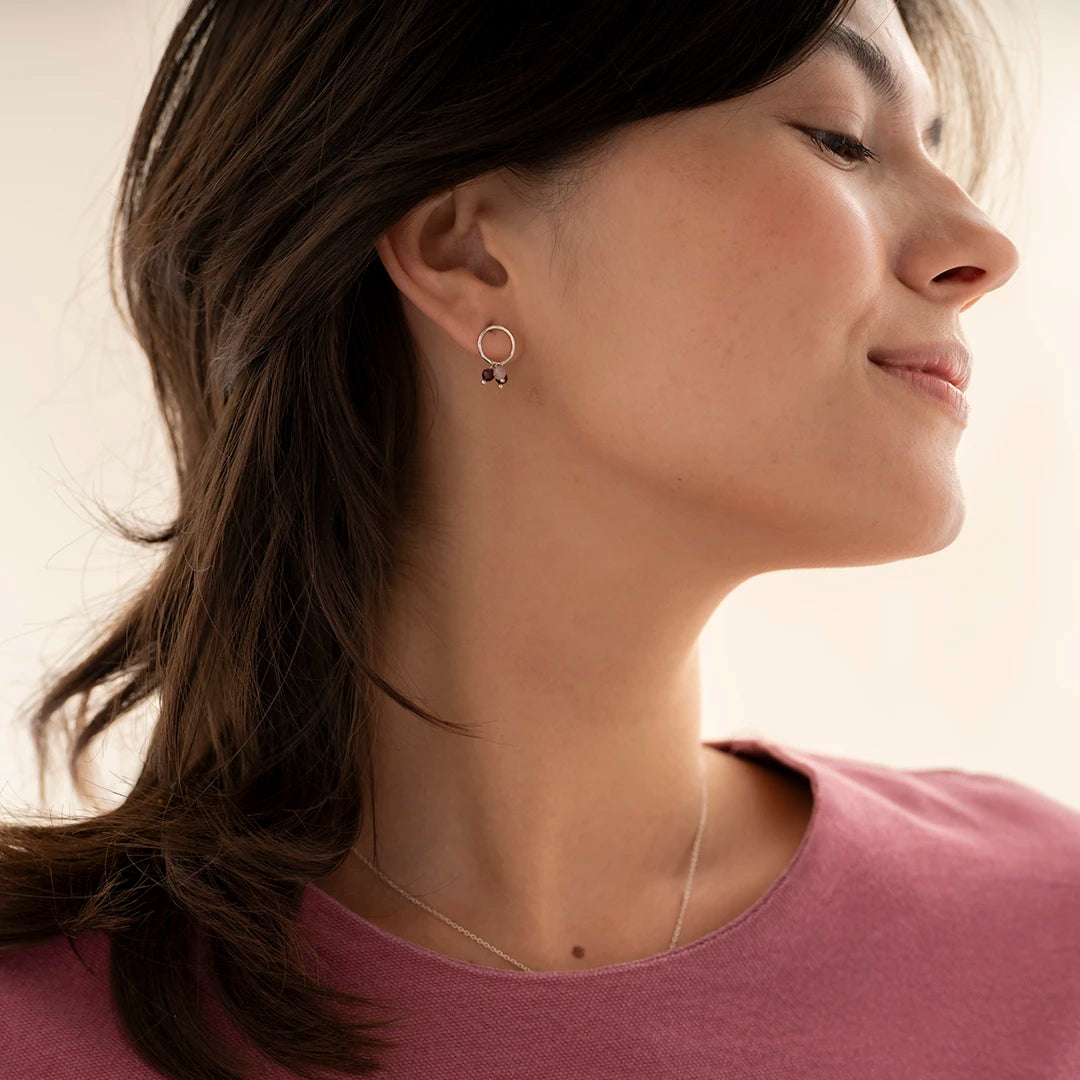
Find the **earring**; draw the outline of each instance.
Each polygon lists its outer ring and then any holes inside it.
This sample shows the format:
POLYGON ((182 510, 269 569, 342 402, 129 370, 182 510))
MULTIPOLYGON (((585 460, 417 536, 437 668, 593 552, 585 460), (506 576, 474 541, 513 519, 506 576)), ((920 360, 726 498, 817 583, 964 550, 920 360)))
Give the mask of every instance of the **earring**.
POLYGON ((507 380, 507 375, 505 371, 505 365, 515 356, 516 344, 513 334, 505 327, 494 324, 484 329, 478 337, 477 344, 480 355, 490 366, 484 369, 481 376, 482 384, 494 380, 501 390, 507 380), (509 356, 503 361, 493 361, 485 355, 482 344, 483 337, 489 330, 502 330, 510 336, 511 348, 509 356))

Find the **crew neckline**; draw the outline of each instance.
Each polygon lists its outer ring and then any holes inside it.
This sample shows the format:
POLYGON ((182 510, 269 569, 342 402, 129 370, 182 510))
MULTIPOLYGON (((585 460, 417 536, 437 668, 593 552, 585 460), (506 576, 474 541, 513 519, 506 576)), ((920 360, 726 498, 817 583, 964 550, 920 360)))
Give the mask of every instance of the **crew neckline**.
POLYGON ((525 971, 491 967, 462 960, 415 943, 384 930, 344 905, 312 881, 308 882, 302 895, 301 906, 310 905, 309 918, 334 922, 353 944, 362 946, 365 938, 391 951, 451 974, 467 975, 481 979, 508 979, 521 983, 593 979, 633 972, 659 965, 668 966, 689 960, 699 952, 757 923, 792 894, 796 884, 811 863, 808 852, 817 846, 822 829, 820 821, 830 808, 823 793, 819 768, 803 752, 758 738, 729 738, 720 740, 703 740, 701 744, 722 752, 778 762, 809 779, 812 793, 812 808, 806 829, 798 847, 786 866, 757 900, 732 920, 691 942, 645 957, 581 970, 525 971))

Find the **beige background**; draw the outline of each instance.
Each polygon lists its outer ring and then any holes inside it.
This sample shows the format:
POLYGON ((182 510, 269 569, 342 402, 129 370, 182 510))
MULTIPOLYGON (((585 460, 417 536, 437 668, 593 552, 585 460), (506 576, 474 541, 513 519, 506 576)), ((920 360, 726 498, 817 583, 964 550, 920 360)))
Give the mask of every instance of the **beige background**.
MULTIPOLYGON (((797 746, 905 767, 955 767, 1010 776, 1080 809, 1080 684, 1080 575, 1077 571, 1080 371, 1074 339, 1078 227, 1076 207, 1080 81, 1072 68, 1080 42, 1080 6, 1072 0, 995 3, 1023 102, 1022 168, 991 212, 1021 250, 1021 268, 1010 283, 965 314, 963 325, 976 360, 970 423, 957 457, 968 506, 965 530, 947 550, 885 566, 773 573, 747 583, 720 607, 702 638, 705 736, 756 735, 797 746)), ((0 306, 4 361, 0 368, 0 596, 0 805, 7 816, 38 804, 27 734, 11 720, 49 664, 57 663, 96 620, 106 619, 118 590, 134 589, 155 556, 127 547, 96 527, 94 501, 164 520, 173 494, 145 363, 108 305, 104 261, 105 225, 131 127, 179 4, 109 0, 27 3, 0 0, 1 213, 0 306)), ((121 797, 131 781, 146 717, 107 739, 99 763, 104 804, 121 797)), ((50 790, 53 810, 78 810, 63 779, 50 790)))

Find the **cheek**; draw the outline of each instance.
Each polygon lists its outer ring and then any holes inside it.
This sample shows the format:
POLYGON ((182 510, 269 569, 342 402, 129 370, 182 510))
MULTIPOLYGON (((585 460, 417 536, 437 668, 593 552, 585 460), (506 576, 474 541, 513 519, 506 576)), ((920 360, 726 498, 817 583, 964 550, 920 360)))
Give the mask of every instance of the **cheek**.
MULTIPOLYGON (((542 273, 532 299, 540 305, 530 316, 554 380, 543 391, 557 430, 557 459, 591 480, 595 499, 627 495, 628 514, 646 507, 668 534, 678 524, 699 525, 703 543, 741 559, 749 552, 764 567, 869 564, 933 550, 954 536, 963 512, 952 461, 956 426, 893 392, 865 358, 866 349, 883 330, 882 296, 891 283, 885 235, 866 213, 859 176, 776 150, 767 169, 746 153, 732 155, 740 170, 675 174, 670 166, 641 164, 614 181, 581 237, 582 270, 573 289, 549 288, 542 273)), ((680 160, 678 155, 655 154, 654 161, 680 160)))
POLYGON ((843 432, 850 429, 850 394, 866 316, 879 275, 874 233, 862 209, 842 189, 855 179, 837 171, 835 183, 810 155, 797 169, 744 165, 721 175, 641 169, 610 193, 603 205, 618 208, 591 224, 586 272, 568 307, 578 355, 591 358, 565 392, 580 433, 619 456, 643 462, 662 476, 695 476, 709 484, 737 461, 743 476, 784 465, 790 482, 804 482, 808 471, 843 453, 843 432))

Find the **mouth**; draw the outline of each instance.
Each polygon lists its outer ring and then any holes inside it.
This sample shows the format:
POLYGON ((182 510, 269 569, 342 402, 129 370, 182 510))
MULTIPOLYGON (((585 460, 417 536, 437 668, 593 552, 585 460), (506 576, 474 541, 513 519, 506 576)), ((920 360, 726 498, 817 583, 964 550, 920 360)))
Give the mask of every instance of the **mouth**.
POLYGON ((950 338, 937 341, 892 348, 872 349, 866 357, 875 364, 917 370, 931 374, 945 380, 962 393, 969 386, 972 370, 972 359, 968 350, 959 340, 950 338))
POLYGON ((896 382, 902 382, 925 399, 932 399, 942 406, 956 419, 966 424, 970 410, 970 403, 960 388, 937 372, 871 360, 871 364, 889 376, 896 382))

